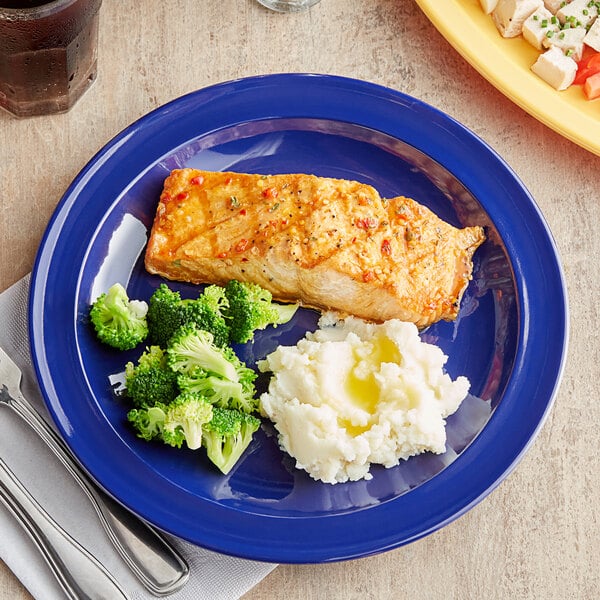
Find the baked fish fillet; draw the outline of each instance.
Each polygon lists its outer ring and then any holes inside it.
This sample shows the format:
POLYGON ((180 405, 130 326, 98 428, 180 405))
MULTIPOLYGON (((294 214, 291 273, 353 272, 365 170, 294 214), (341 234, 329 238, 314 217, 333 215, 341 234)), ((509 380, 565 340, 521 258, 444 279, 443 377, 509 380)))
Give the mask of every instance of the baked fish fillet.
POLYGON ((180 169, 172 172, 165 181, 146 251, 145 262, 147 271, 170 279, 196 283, 224 284, 231 279, 254 282, 270 290, 276 300, 299 302, 306 306, 352 314, 369 320, 380 321, 396 318, 424 327, 440 319, 451 320, 457 316, 461 297, 472 275, 472 255, 485 238, 482 227, 455 228, 443 221, 427 208, 408 198, 382 199, 373 187, 354 181, 325 178, 302 174, 262 175, 180 169))

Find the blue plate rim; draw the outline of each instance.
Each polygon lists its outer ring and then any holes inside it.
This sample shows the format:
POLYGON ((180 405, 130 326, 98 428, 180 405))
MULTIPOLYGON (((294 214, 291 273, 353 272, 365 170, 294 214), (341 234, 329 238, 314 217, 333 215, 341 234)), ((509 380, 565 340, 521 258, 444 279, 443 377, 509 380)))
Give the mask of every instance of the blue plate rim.
MULTIPOLYGON (((500 156, 478 136, 449 116, 429 105, 405 94, 376 84, 338 76, 306 73, 255 76, 220 83, 182 96, 141 117, 108 142, 82 169, 59 202, 44 234, 33 270, 29 308, 29 329, 33 361, 45 402, 62 435, 89 472, 117 499, 166 531, 210 549, 246 558, 271 562, 325 562, 362 557, 412 542, 446 525, 466 512, 491 492, 513 470, 536 437, 551 408, 562 377, 568 345, 568 302, 563 272, 552 235, 533 198, 518 177, 500 156), (349 515, 285 519, 289 532, 282 544, 280 524, 273 518, 242 513, 214 505, 205 507, 213 519, 226 518, 241 525, 240 537, 219 538, 219 530, 186 532, 184 522, 170 523, 155 514, 149 514, 142 500, 114 489, 111 481, 98 475, 98 464, 88 455, 83 456, 76 432, 68 431, 68 417, 64 414, 44 358, 49 349, 44 338, 42 319, 48 273, 51 263, 53 246, 59 238, 62 225, 81 192, 116 154, 122 153, 136 136, 141 138, 158 127, 169 126, 181 112, 203 108, 224 93, 256 95, 264 94, 265 90, 278 90, 289 101, 291 93, 302 89, 312 96, 301 107, 292 101, 288 112, 282 111, 274 117, 332 118, 364 125, 393 136, 423 151, 453 174, 460 172, 465 158, 475 153, 483 164, 482 171, 490 167, 503 189, 520 196, 521 207, 530 216, 526 226, 535 228, 546 250, 544 267, 552 273, 554 297, 552 345, 544 347, 545 355, 532 358, 532 346, 548 338, 543 319, 548 307, 532 296, 526 285, 518 285, 519 301, 524 310, 520 333, 529 345, 520 349, 516 369, 522 380, 523 363, 531 358, 537 365, 551 363, 554 372, 537 393, 534 413, 499 457, 489 455, 490 441, 511 423, 510 416, 524 408, 518 401, 520 380, 512 380, 505 393, 502 410, 498 409, 480 434, 453 464, 412 492, 359 513, 364 522, 360 531, 372 525, 372 537, 348 538, 349 515), (332 536, 339 535, 340 542, 309 548, 291 542, 291 536, 319 536, 325 523, 332 536), (400 531, 383 532, 376 522, 389 522, 400 510, 410 512, 413 520, 400 531), (397 118, 403 112, 420 115, 430 121, 427 133, 435 132, 435 136, 423 136, 423 130, 397 118), (461 494, 446 494, 445 506, 432 506, 431 499, 461 482, 461 494), (362 102, 358 108, 341 105, 336 91, 344 98, 356 96, 362 102), (251 539, 250 532, 254 526, 261 526, 266 533, 261 540, 251 539), (418 524, 415 518, 416 508, 422 509, 418 524), (533 306, 541 315, 530 313, 533 306)), ((481 198, 490 182, 487 178, 468 172, 459 178, 476 198, 481 198)), ((532 251, 512 246, 512 240, 504 240, 518 269, 524 269, 532 251)), ((497 220, 507 216, 495 206, 497 220)))

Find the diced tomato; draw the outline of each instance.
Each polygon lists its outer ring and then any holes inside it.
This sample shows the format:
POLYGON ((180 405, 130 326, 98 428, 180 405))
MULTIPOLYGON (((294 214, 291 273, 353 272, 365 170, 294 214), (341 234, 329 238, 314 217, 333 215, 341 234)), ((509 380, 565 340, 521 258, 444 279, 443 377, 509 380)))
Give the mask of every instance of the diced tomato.
POLYGON ((600 72, 600 52, 595 51, 589 52, 590 51, 584 53, 583 57, 578 63, 578 69, 573 84, 578 85, 583 85, 588 77, 597 73, 600 72))
POLYGON ((600 97, 600 71, 595 74, 588 77, 585 82, 583 89, 587 99, 590 100, 600 97))
POLYGON ((590 59, 590 58, 595 55, 599 52, 586 44, 583 45, 582 56, 580 60, 581 61, 586 61, 590 59))

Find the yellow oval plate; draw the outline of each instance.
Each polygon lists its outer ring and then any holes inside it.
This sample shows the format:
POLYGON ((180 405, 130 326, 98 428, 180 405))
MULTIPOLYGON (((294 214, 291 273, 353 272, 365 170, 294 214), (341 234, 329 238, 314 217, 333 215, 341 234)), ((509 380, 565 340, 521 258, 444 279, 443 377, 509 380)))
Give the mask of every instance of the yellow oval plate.
POLYGON ((600 155, 600 100, 587 101, 580 86, 572 86, 564 91, 557 91, 535 75, 529 69, 540 53, 521 37, 506 39, 499 34, 490 16, 483 12, 478 0, 415 0, 422 10, 436 28, 456 50, 485 78, 512 101, 534 117, 563 136, 591 152, 600 155))

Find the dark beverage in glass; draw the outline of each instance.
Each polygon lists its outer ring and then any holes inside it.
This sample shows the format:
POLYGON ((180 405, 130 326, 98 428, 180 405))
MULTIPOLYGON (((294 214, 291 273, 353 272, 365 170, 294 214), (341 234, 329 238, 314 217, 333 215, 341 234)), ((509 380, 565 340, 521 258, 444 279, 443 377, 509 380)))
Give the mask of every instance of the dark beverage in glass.
POLYGON ((19 117, 65 112, 73 105, 95 80, 97 72, 97 45, 99 10, 102 0, 0 0, 0 107, 19 117))

